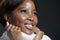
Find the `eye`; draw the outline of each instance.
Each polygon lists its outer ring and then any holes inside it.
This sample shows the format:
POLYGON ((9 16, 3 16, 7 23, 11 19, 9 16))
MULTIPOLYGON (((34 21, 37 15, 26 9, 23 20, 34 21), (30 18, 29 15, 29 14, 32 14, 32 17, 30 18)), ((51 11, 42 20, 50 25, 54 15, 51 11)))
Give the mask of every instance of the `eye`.
POLYGON ((37 15, 39 14, 35 11, 34 10, 33 15, 37 15))
POLYGON ((26 13, 26 10, 21 10, 20 12, 22 13, 26 13))

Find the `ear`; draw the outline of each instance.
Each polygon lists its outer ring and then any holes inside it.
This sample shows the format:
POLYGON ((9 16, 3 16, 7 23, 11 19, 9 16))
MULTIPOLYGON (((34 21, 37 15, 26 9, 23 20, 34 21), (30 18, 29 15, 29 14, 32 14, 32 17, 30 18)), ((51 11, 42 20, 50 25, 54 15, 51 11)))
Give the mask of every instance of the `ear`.
POLYGON ((7 22, 9 18, 7 14, 4 14, 4 18, 7 22))

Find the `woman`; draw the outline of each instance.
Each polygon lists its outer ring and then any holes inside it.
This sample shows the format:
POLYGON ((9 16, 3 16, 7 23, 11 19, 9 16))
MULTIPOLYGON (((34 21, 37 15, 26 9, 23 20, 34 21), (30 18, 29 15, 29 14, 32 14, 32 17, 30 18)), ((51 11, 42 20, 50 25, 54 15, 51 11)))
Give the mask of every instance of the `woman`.
POLYGON ((43 32, 36 27, 36 26, 38 22, 37 15, 35 14, 37 14, 35 6, 33 0, 7 0, 5 3, 5 4, 2 9, 2 18, 5 18, 3 20, 5 24, 6 22, 6 25, 4 25, 6 29, 6 30, 0 38, 0 40, 51 40, 48 36, 44 35, 44 32, 43 32))

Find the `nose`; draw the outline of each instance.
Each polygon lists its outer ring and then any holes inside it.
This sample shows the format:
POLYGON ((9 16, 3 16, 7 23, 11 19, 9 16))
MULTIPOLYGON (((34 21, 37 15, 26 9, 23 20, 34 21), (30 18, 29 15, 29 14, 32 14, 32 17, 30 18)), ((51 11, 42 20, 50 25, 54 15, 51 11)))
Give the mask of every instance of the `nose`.
POLYGON ((28 20, 33 21, 33 16, 30 14, 28 14, 28 20))

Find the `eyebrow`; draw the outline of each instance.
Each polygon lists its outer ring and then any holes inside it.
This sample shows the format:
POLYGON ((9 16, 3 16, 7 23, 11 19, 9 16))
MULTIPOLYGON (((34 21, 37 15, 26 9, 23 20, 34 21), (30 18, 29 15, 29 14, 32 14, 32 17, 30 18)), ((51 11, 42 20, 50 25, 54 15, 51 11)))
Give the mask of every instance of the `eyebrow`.
POLYGON ((21 9, 27 9, 25 7, 22 7, 18 8, 18 10, 21 9))
MULTIPOLYGON (((16 10, 24 9, 28 9, 24 7, 21 7, 16 10)), ((36 11, 38 15, 38 13, 36 9, 35 9, 31 10, 34 11, 36 11)))
MULTIPOLYGON (((16 10, 24 9, 28 9, 24 7, 21 7, 16 10)), ((31 10, 34 11, 36 11, 36 9, 31 10)))

